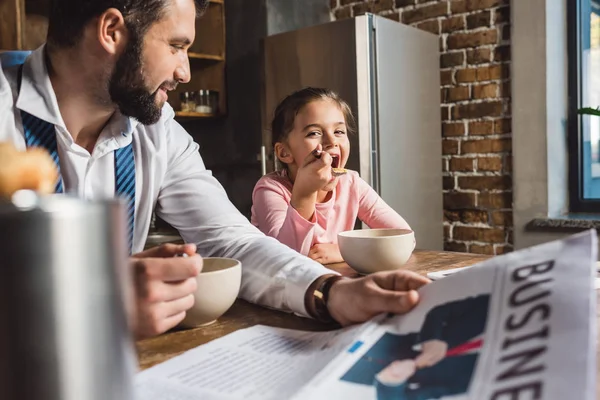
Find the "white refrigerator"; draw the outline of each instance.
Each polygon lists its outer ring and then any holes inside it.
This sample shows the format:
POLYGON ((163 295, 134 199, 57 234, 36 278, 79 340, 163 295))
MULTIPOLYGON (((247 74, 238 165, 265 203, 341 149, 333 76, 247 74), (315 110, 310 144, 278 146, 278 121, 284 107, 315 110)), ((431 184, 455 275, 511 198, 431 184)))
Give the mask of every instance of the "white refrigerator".
POLYGON ((342 20, 266 37, 261 44, 263 59, 262 121, 263 129, 263 161, 266 172, 274 169, 273 156, 269 126, 275 106, 287 95, 306 86, 325 87, 335 91, 348 102, 357 120, 358 134, 351 138, 351 153, 347 168, 355 170, 373 187, 386 202, 406 219, 415 231, 418 249, 443 250, 443 221, 439 41, 437 36, 383 17, 367 14, 352 19, 342 20))

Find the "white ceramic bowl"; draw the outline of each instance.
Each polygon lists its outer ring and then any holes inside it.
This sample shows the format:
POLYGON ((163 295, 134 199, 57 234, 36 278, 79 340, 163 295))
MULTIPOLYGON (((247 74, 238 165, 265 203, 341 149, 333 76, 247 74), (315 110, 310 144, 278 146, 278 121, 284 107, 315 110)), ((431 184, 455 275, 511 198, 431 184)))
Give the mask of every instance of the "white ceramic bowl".
POLYGON ((186 316, 181 324, 186 327, 195 327, 208 325, 214 322, 228 310, 232 306, 238 295, 240 289, 241 279, 241 262, 235 259, 225 258, 203 258, 203 268, 201 272, 197 277, 197 288, 195 294, 195 302, 192 308, 187 311, 186 316))
POLYGON ((369 274, 374 272, 392 270, 398 269, 406 263, 410 257, 414 249, 414 231, 403 229, 362 229, 342 232, 338 234, 338 243, 341 254, 345 262, 358 272, 364 274, 369 274))

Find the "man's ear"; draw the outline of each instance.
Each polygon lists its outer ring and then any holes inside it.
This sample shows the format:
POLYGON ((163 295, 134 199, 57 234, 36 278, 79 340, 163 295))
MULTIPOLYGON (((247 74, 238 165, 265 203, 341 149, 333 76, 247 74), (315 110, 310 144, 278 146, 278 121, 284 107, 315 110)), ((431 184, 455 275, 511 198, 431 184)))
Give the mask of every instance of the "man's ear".
POLYGON ((109 8, 97 18, 97 37, 100 44, 108 54, 116 55, 120 54, 125 48, 128 37, 128 31, 122 13, 115 8, 109 8))
POLYGON ((277 157, 282 163, 287 164, 292 163, 294 160, 292 155, 286 145, 280 142, 277 142, 274 147, 275 153, 277 157))

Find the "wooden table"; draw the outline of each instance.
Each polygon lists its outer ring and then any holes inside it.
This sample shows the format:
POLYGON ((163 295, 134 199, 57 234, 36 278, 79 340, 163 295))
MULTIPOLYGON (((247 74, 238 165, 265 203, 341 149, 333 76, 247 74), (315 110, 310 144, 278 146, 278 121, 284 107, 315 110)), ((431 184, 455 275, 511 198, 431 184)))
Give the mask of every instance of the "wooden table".
MULTIPOLYGON (((315 331, 319 331, 331 329, 331 327, 312 320, 286 313, 264 308, 238 299, 233 307, 215 323, 206 327, 185 330, 173 331, 153 338, 140 341, 136 343, 140 366, 144 369, 169 359, 186 351, 240 329, 249 327, 259 324, 276 327, 315 331)), ((425 275, 429 272, 468 266, 484 260, 490 257, 471 254, 430 251, 415 251, 405 268, 425 275)), ((326 266, 347 276, 358 276, 347 264, 341 263, 326 266)))

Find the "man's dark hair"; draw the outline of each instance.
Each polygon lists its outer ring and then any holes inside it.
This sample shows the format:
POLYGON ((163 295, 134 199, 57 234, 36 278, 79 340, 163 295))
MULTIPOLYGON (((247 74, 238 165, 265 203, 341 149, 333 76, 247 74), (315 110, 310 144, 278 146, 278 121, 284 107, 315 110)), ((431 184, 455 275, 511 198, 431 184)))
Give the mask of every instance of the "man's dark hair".
MULTIPOLYGON (((52 0, 49 12, 49 24, 47 41, 50 46, 59 47, 73 47, 82 36, 84 28, 92 19, 97 17, 110 8, 118 9, 123 14, 127 27, 135 32, 139 37, 143 37, 151 25, 161 19, 172 0, 52 0)), ((202 14, 207 6, 209 0, 194 0, 198 15, 202 14)))

